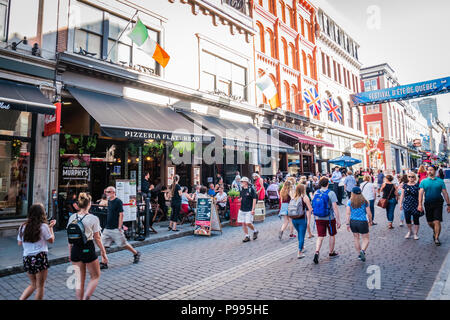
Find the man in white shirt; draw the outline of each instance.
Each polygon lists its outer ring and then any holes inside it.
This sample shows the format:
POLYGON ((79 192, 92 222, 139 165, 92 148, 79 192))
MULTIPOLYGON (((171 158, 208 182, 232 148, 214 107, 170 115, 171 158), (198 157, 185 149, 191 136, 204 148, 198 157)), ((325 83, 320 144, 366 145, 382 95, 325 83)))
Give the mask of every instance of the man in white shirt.
POLYGON ((335 167, 334 169, 335 169, 332 175, 331 179, 333 183, 333 190, 336 195, 338 199, 338 205, 343 205, 342 202, 342 196, 340 195, 339 188, 339 183, 340 183, 342 178, 342 174, 339 169, 339 167, 335 167))

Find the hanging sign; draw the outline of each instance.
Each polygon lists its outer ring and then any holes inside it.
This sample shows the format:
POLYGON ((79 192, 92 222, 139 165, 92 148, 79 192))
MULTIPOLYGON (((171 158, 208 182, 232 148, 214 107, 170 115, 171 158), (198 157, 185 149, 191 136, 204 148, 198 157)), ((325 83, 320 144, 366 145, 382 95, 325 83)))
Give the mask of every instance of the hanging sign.
POLYGON ((44 136, 48 136, 61 133, 60 132, 61 116, 61 103, 57 103, 53 104, 56 106, 55 114, 46 114, 44 118, 44 136))

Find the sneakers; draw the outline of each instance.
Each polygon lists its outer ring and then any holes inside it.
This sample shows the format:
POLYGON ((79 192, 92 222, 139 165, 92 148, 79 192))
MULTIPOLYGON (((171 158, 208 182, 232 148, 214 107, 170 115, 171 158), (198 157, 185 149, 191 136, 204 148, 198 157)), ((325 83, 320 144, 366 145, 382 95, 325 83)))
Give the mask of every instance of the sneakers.
POLYGON ((108 269, 108 265, 104 263, 101 262, 100 264, 100 268, 101 270, 106 269, 108 269))
POLYGON ((283 231, 279 231, 279 237, 278 235, 279 239, 280 241, 282 239, 283 231))
POLYGON ((410 239, 411 233, 409 232, 405 235, 405 239, 410 239))
POLYGON ((259 232, 260 231, 255 231, 253 234, 253 240, 256 240, 258 236, 259 232))
POLYGON ((339 255, 337 252, 333 251, 334 252, 329 253, 329 257, 335 257, 339 255))
POLYGON ((359 257, 361 261, 365 262, 366 261, 365 252, 362 250, 361 249, 359 257))
POLYGON ((419 238, 417 234, 414 234, 414 240, 419 240, 419 238))
POLYGON ((313 260, 315 264, 318 264, 319 260, 318 262, 319 256, 319 252, 316 252, 314 255, 314 256, 313 260))
POLYGON ((134 255, 134 258, 133 263, 135 264, 139 262, 140 260, 141 254, 138 250, 137 252, 138 253, 134 255))
POLYGON ((249 242, 250 241, 250 237, 248 236, 246 236, 243 240, 244 244, 245 242, 249 242))
POLYGON ((301 259, 305 257, 305 256, 302 252, 298 252, 297 257, 299 259, 301 259))
POLYGON ((290 237, 291 238, 295 238, 298 237, 294 234, 290 234, 289 238, 290 237))

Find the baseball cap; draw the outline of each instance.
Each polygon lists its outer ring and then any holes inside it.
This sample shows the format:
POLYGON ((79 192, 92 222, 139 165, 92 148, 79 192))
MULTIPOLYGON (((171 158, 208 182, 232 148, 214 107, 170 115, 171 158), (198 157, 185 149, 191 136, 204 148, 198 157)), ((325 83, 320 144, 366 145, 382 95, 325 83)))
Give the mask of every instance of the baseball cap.
POLYGON ((244 176, 244 177, 241 178, 241 182, 245 182, 249 183, 249 179, 248 178, 244 176))
POLYGON ((355 187, 352 189, 352 193, 357 194, 361 194, 362 191, 361 190, 359 187, 355 187))

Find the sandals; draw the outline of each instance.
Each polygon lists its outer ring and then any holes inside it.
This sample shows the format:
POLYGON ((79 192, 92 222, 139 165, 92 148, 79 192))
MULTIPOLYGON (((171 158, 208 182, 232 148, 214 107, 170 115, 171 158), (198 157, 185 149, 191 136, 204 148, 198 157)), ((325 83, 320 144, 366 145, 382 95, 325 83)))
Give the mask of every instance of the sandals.
POLYGON ((435 239, 434 242, 436 246, 440 246, 441 244, 439 240, 440 239, 435 239))

